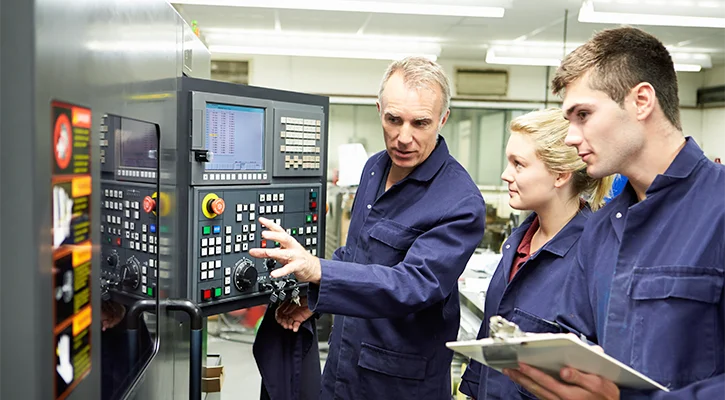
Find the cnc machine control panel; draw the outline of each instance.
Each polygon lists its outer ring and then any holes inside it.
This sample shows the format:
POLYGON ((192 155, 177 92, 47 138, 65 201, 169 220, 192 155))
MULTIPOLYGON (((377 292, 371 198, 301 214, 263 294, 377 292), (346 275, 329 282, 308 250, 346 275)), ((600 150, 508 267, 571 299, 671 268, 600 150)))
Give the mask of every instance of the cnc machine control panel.
POLYGON ((158 238, 159 228, 157 224, 158 186, 158 163, 157 159, 159 138, 157 125, 113 115, 104 115, 101 126, 101 202, 102 280, 105 286, 137 298, 152 298, 156 296, 158 272, 158 238))
POLYGON ((191 176, 189 248, 190 298, 201 306, 222 311, 233 306, 236 300, 258 298, 257 304, 267 303, 270 298, 283 299, 300 288, 292 275, 272 280, 269 272, 281 266, 271 259, 255 259, 248 254, 250 248, 275 248, 281 244, 261 238, 264 228, 259 222, 259 217, 265 217, 278 223, 313 255, 324 254, 324 219, 326 123, 324 109, 319 106, 213 93, 192 91, 191 176))

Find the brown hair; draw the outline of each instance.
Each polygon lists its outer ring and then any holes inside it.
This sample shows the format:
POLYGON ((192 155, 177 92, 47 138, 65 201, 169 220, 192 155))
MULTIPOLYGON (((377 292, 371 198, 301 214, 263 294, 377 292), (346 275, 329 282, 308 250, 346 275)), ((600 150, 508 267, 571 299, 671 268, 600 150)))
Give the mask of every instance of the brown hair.
POLYGON ((553 94, 559 94, 570 84, 591 71, 589 83, 591 89, 602 91, 623 107, 625 98, 633 87, 645 81, 654 87, 657 98, 666 117, 678 130, 682 130, 680 119, 677 77, 670 54, 663 44, 655 37, 639 29, 630 27, 621 27, 602 31, 596 34, 587 42, 566 56, 559 67, 552 82, 553 94))
POLYGON ((551 108, 528 113, 518 117, 510 122, 510 131, 529 137, 534 143, 536 155, 551 173, 572 173, 572 183, 574 192, 579 196, 584 197, 588 200, 591 208, 595 211, 604 205, 606 197, 610 194, 614 176, 609 176, 599 179, 591 178, 586 172, 586 165, 579 156, 576 148, 566 145, 565 140, 569 127, 569 122, 564 117, 563 111, 559 108, 551 108))

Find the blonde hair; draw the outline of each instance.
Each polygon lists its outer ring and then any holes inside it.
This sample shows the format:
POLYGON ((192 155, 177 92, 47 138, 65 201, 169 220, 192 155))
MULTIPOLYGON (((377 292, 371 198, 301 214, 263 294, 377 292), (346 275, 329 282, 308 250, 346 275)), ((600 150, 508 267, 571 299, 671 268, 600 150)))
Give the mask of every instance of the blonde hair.
POLYGON ((450 83, 442 67, 438 64, 424 57, 416 56, 411 56, 400 60, 392 62, 385 71, 380 87, 378 96, 378 100, 382 105, 382 96, 386 85, 391 76, 398 72, 401 72, 405 83, 411 88, 417 89, 424 88, 433 89, 435 84, 441 89, 442 97, 442 107, 440 116, 441 120, 445 115, 450 106, 451 92, 450 87, 450 83))
POLYGON ((604 205, 606 197, 610 194, 614 176, 608 176, 601 179, 591 178, 586 172, 586 165, 579 156, 576 148, 566 145, 565 140, 569 127, 569 122, 564 117, 563 111, 557 107, 527 113, 512 120, 509 127, 511 132, 520 134, 530 138, 534 142, 536 155, 551 173, 572 173, 572 183, 575 193, 588 201, 592 210, 597 210, 604 205))

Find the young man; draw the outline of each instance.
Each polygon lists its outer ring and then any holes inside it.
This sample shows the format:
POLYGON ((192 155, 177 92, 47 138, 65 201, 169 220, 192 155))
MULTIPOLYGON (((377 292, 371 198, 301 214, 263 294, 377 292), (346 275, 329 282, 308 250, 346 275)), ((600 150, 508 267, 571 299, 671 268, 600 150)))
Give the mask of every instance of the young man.
POLYGON ((723 291, 725 260, 725 168, 708 160, 693 139, 683 136, 679 115, 677 79, 669 53, 658 39, 638 29, 624 27, 600 32, 565 58, 553 81, 554 92, 564 92, 563 110, 571 123, 567 143, 575 147, 587 165, 587 173, 596 178, 619 173, 629 178, 626 188, 603 209, 592 216, 582 235, 578 252, 578 265, 572 269, 562 294, 565 315, 561 315, 558 322, 580 332, 602 347, 605 352, 669 388, 671 392, 631 393, 598 376, 567 368, 561 371, 562 384, 528 365, 504 373, 541 399, 609 399, 641 397, 660 399, 721 399, 725 390, 724 362, 725 298, 723 291))
POLYGON ((272 258, 285 265, 271 274, 279 277, 293 272, 299 281, 310 282, 308 298, 301 308, 287 303, 278 309, 277 319, 284 327, 297 329, 314 311, 336 315, 328 355, 323 375, 321 399, 403 399, 451 400, 450 367, 453 353, 444 346, 446 342, 456 340, 460 322, 460 311, 457 281, 484 233, 485 205, 480 192, 467 172, 449 153, 445 141, 439 134, 449 115, 450 86, 441 66, 423 58, 414 57, 391 63, 381 85, 378 105, 387 150, 372 156, 365 166, 355 199, 346 246, 336 250, 332 260, 322 260, 312 256, 280 227, 268 220, 259 218, 268 230, 262 233, 263 239, 280 242, 282 249, 254 249, 249 252, 253 257, 272 258))

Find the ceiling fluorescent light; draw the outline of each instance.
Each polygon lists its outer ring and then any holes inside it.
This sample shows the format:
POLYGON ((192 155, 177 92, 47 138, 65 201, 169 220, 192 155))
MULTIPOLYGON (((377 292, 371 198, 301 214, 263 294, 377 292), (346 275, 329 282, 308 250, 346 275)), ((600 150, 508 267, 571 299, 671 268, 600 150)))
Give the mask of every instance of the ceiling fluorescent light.
POLYGON ((407 53, 403 52, 393 52, 350 50, 345 50, 305 48, 299 48, 291 47, 287 48, 273 47, 249 46, 217 45, 213 45, 208 48, 213 55, 226 54, 249 55, 265 55, 288 56, 338 58, 366 59, 387 60, 398 60, 413 55, 421 56, 434 61, 438 58, 436 54, 407 53))
MULTIPOLYGON (((528 47, 523 46, 515 47, 510 47, 504 46, 498 47, 494 46, 487 51, 485 62, 489 64, 515 65, 532 66, 549 66, 558 67, 561 62, 561 57, 556 54, 561 54, 561 50, 551 46, 535 47, 528 47)), ((703 68, 710 68, 712 65, 710 56, 706 54, 680 53, 671 53, 675 70, 685 72, 698 72, 703 68)))
POLYGON ((590 0, 585 0, 580 8, 578 22, 613 24, 636 25, 665 26, 694 27, 721 28, 725 28, 725 18, 719 18, 695 16, 673 15, 667 15, 643 13, 610 12, 596 11, 594 1, 590 0))
POLYGON ((473 6, 446 4, 427 4, 423 2, 413 3, 374 1, 344 0, 212 0, 169 0, 173 4, 186 4, 195 5, 261 8, 327 11, 333 11, 419 15, 492 18, 503 18, 505 10, 503 7, 473 6))

